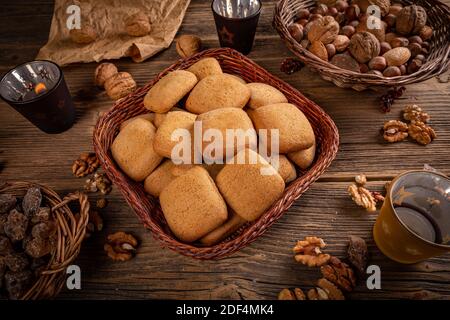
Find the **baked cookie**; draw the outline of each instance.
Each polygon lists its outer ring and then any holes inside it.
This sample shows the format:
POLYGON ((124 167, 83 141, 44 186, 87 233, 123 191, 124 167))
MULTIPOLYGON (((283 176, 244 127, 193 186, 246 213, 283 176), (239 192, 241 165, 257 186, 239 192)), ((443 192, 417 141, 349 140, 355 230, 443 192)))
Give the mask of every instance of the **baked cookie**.
MULTIPOLYGON (((255 110, 251 109, 247 111, 253 123, 259 134, 261 129, 279 129, 279 153, 287 153, 306 149, 312 146, 314 142, 314 132, 307 118, 295 105, 287 103, 280 103, 260 107, 255 110)), ((271 132, 268 130, 267 135, 268 150, 271 150, 271 132)))
MULTIPOLYGON (((154 113, 155 116, 154 117, 153 123, 156 128, 158 128, 164 120, 168 112, 166 113, 154 113)), ((178 107, 174 107, 170 109, 169 112, 176 111, 186 111, 178 107)))
POLYGON ((237 154, 234 158, 229 161, 219 173, 216 178, 216 184, 228 204, 239 216, 248 221, 252 221, 260 217, 283 193, 285 186, 284 180, 272 166, 263 158, 255 152, 249 149, 244 149, 237 154), (245 160, 244 164, 238 164, 239 160, 245 160))
POLYGON ((136 181, 142 181, 157 167, 162 160, 162 157, 155 152, 153 148, 153 142, 155 135, 155 128, 150 121, 142 119, 135 119, 121 131, 119 133, 113 142, 111 148, 112 155, 119 166, 130 178, 136 181))
POLYGON ((250 89, 248 88, 237 80, 227 75, 222 75, 209 76, 201 80, 194 88, 189 95, 186 101, 186 109, 192 113, 201 114, 216 109, 230 107, 243 109, 250 97, 250 89))
POLYGON ((197 83, 197 77, 191 72, 183 70, 176 70, 169 73, 162 78, 149 90, 144 99, 144 106, 151 111, 158 113, 166 113, 180 101, 197 83))
POLYGON ((173 148, 180 142, 178 141, 172 141, 172 133, 177 129, 186 129, 191 132, 197 115, 184 111, 174 111, 168 113, 164 120, 159 127, 154 138, 153 145, 155 152, 164 157, 171 158, 173 148))
POLYGON ((238 149, 240 150, 246 147, 257 146, 257 135, 252 123, 246 112, 241 109, 235 108, 220 108, 198 115, 196 120, 202 122, 203 140, 203 149, 202 151, 205 158, 207 152, 210 156, 207 159, 215 159, 216 155, 211 152, 208 152, 208 145, 214 146, 217 142, 215 138, 212 142, 208 141, 204 141, 208 134, 208 130, 219 130, 222 139, 220 139, 223 145, 221 160, 227 157, 226 155, 234 156, 238 149), (228 141, 227 136, 227 128, 228 130, 228 134, 232 134, 234 138, 228 141), (243 131, 235 131, 239 129, 243 131))
POLYGON ((142 114, 131 118, 122 122, 120 126, 120 130, 122 130, 130 123, 135 120, 139 118, 149 121, 153 123, 153 122, 155 118, 155 113, 145 113, 147 114, 142 114))
POLYGON ((208 76, 213 75, 222 74, 222 70, 219 63, 217 59, 210 57, 208 58, 204 58, 200 60, 187 69, 186 70, 195 74, 197 78, 199 81, 208 76))
POLYGON ((289 160, 285 155, 279 155, 279 157, 278 172, 285 182, 285 183, 289 183, 297 178, 297 175, 295 167, 289 160))
POLYGON ((303 170, 304 170, 310 167, 314 161, 315 157, 316 149, 316 143, 314 142, 313 146, 307 149, 302 150, 290 153, 287 154, 288 158, 292 161, 299 167, 303 170))
POLYGON ((214 182, 205 169, 200 166, 196 166, 187 172, 173 180, 168 186, 163 189, 160 195, 160 203, 167 222, 170 228, 177 238, 186 242, 192 242, 202 237, 222 224, 226 221, 228 216, 227 207, 214 182))
POLYGON ((170 182, 176 178, 176 176, 172 174, 172 170, 176 165, 170 160, 166 160, 161 164, 145 179, 144 184, 144 188, 146 192, 156 197, 159 197, 160 193, 170 182))
POLYGON ((238 76, 233 74, 223 73, 225 75, 231 77, 231 78, 236 80, 243 84, 247 84, 247 82, 242 78, 238 76))
POLYGON ((251 109, 256 109, 262 106, 279 103, 287 103, 288 101, 283 93, 277 89, 269 85, 262 83, 250 83, 246 85, 251 91, 251 96, 248 105, 251 109))

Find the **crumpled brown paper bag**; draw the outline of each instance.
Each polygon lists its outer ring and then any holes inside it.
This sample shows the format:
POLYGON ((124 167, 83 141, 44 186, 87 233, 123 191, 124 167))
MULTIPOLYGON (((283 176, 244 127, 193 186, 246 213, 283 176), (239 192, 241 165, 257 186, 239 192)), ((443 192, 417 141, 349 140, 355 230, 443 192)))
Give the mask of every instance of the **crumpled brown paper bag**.
POLYGON ((98 62, 105 59, 118 59, 129 55, 136 62, 141 62, 152 56, 158 52, 170 46, 178 29, 181 24, 190 0, 56 0, 48 42, 39 52, 37 59, 44 59, 53 61, 60 65, 65 65, 77 62, 98 62), (98 34, 96 42, 85 45, 76 44, 70 39, 66 21, 70 15, 65 12, 70 5, 78 5, 81 10, 81 26, 85 21, 94 27, 98 34), (132 37, 126 33, 124 20, 129 16, 140 11, 146 13, 150 19, 152 30, 147 36, 139 37, 132 37))

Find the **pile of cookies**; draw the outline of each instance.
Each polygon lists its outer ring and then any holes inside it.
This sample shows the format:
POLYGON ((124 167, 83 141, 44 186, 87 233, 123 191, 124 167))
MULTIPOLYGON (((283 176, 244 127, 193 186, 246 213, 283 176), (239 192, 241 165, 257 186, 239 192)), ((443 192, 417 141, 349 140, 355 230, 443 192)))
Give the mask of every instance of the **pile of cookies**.
MULTIPOLYGON (((290 104, 284 94, 272 86, 262 83, 247 83, 240 77, 223 72, 219 62, 213 58, 203 58, 185 70, 175 70, 162 77, 148 92, 144 99, 144 106, 151 112, 129 119, 121 124, 120 131, 111 146, 112 155, 118 165, 128 177, 137 182, 143 182, 146 192, 159 199, 164 216, 173 234, 181 241, 209 246, 216 244, 228 237, 246 223, 257 219, 283 194, 286 185, 297 178, 297 170, 306 170, 313 163, 316 151, 316 139, 311 125, 303 113, 294 105, 290 104), (273 165, 256 147, 254 142, 261 142, 261 132, 266 132, 277 128, 278 136, 278 165, 273 165), (192 133, 189 142, 192 147, 188 158, 192 160, 200 153, 201 162, 176 162, 173 155, 179 141, 173 139, 173 134, 179 128, 192 133), (206 139, 203 133, 211 128, 228 139, 214 156, 216 161, 212 163, 207 161, 207 152, 213 141, 206 139), (243 145, 225 135, 228 129, 241 130, 248 133, 243 145), (202 127, 202 136, 198 141, 194 128, 200 123, 202 127)), ((266 145, 276 150, 270 140, 275 138, 268 136, 266 145)))

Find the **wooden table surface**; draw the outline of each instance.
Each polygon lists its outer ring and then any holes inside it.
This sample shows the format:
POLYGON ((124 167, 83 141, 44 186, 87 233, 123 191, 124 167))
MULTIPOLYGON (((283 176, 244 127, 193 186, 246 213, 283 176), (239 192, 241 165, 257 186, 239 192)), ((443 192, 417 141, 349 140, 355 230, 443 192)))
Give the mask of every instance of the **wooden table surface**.
MULTIPOLYGON (((361 283, 351 295, 350 299, 413 299, 417 298, 450 299, 450 254, 413 265, 401 265, 391 261, 381 254, 374 244, 371 233, 376 216, 356 207, 347 194, 347 187, 357 173, 365 173, 369 179, 369 188, 381 191, 385 183, 401 172, 410 169, 420 169, 426 163, 450 175, 450 115, 448 111, 450 99, 450 83, 440 83, 434 78, 422 83, 409 86, 401 100, 395 104, 391 113, 384 114, 379 111, 378 102, 379 94, 372 92, 358 92, 338 88, 306 69, 289 77, 278 69, 283 58, 293 56, 286 48, 271 25, 274 2, 265 0, 253 50, 249 57, 274 74, 292 85, 321 106, 335 120, 340 132, 341 142, 338 156, 326 172, 261 238, 237 253, 218 261, 199 261, 182 256, 162 247, 140 223, 116 189, 108 196, 109 204, 103 211, 106 228, 83 244, 82 251, 77 261, 82 271, 82 290, 64 290, 59 297, 68 299, 274 299, 281 289, 288 287, 310 288, 320 276, 319 270, 302 267, 293 260, 292 249, 295 241, 308 235, 320 236, 328 243, 327 252, 340 257, 344 257, 348 235, 359 235, 367 240, 371 257, 370 263, 379 265, 382 272, 382 290, 369 290, 361 283), (380 138, 379 130, 385 120, 399 118, 401 108, 408 103, 418 103, 429 112, 438 135, 436 141, 425 147, 409 142, 387 144, 380 138), (122 263, 113 262, 103 253, 103 245, 107 234, 121 230, 133 233, 142 242, 134 260, 122 263)), ((104 92, 93 89, 92 80, 96 63, 72 65, 64 68, 65 77, 77 107, 77 121, 73 128, 61 135, 47 135, 35 128, 5 103, 0 104, 0 178, 8 180, 29 180, 47 184, 63 195, 83 187, 84 179, 76 179, 71 172, 71 165, 80 153, 92 150, 92 132, 99 113, 108 110, 112 104, 104 92)), ((23 0, 3 3, 0 15, 0 74, 18 64, 34 58, 47 39, 52 14, 53 0, 23 0)), ((178 34, 195 34, 201 37, 208 48, 217 47, 218 43, 209 1, 192 0, 178 34)), ((130 72, 141 86, 150 80, 160 71, 178 59, 174 44, 170 48, 141 64, 136 64, 127 59, 117 61, 119 69, 130 72)))

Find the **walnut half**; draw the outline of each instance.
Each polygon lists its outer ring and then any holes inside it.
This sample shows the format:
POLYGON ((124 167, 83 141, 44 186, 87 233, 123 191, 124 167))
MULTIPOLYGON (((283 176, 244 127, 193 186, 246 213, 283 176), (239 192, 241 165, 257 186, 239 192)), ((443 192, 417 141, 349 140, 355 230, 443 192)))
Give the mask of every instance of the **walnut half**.
POLYGON ((296 245, 293 249, 295 256, 295 260, 300 263, 312 267, 321 266, 327 263, 330 259, 330 255, 322 253, 321 249, 325 247, 326 245, 322 238, 315 237, 306 237, 305 240, 298 241, 296 245))
POLYGON ((383 138, 387 141, 391 143, 398 142, 405 140, 408 136, 408 125, 405 123, 401 121, 395 120, 386 121, 383 127, 383 138))

